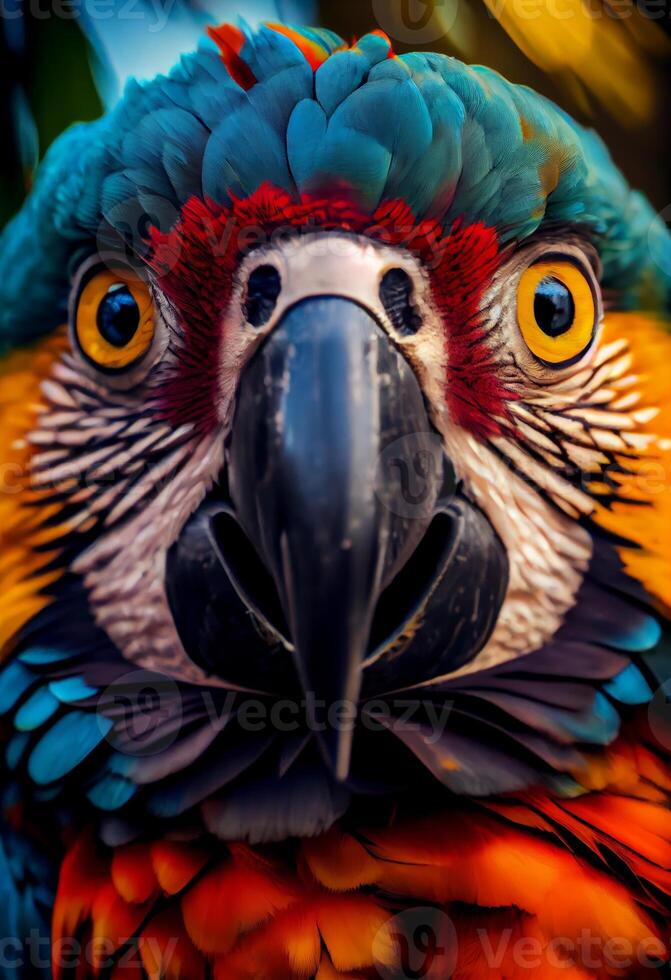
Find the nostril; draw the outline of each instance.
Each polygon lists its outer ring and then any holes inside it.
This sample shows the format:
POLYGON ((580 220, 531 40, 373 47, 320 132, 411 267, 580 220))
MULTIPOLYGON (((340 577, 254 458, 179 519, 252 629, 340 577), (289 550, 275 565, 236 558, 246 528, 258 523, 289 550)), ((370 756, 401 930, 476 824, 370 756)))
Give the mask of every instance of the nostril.
POLYGON ((396 267, 387 271, 382 278, 379 291, 380 299, 394 328, 402 335, 413 335, 419 330, 422 324, 422 320, 414 301, 414 284, 408 273, 404 269, 396 267))
POLYGON ((281 278, 278 270, 273 265, 267 264, 258 267, 252 271, 248 280, 244 311, 246 319, 252 326, 259 328, 268 322, 275 308, 281 289, 281 278))

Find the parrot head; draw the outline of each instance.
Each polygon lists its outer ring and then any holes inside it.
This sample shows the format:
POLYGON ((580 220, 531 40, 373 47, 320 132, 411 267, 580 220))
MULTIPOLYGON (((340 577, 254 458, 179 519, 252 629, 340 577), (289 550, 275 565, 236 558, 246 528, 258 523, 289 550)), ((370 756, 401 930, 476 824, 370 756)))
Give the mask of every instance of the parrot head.
POLYGON ((129 840, 146 819, 204 825, 220 838, 258 841, 319 833, 353 806, 413 804, 413 794, 488 796, 537 787, 572 796, 585 787, 591 763, 618 735, 637 706, 652 699, 668 609, 668 501, 649 484, 666 471, 670 417, 657 363, 670 353, 663 320, 669 305, 669 234, 643 198, 629 189, 600 142, 549 102, 487 70, 429 53, 395 56, 385 35, 372 34, 350 47, 328 32, 266 26, 253 33, 224 26, 168 74, 145 84, 130 83, 116 108, 97 122, 73 128, 52 148, 26 207, 4 233, 0 261, 5 364, 4 439, 21 466, 3 505, 6 540, 2 592, 6 657, 0 700, 12 727, 6 764, 26 777, 37 799, 56 800, 75 789, 100 816, 108 841, 129 840))

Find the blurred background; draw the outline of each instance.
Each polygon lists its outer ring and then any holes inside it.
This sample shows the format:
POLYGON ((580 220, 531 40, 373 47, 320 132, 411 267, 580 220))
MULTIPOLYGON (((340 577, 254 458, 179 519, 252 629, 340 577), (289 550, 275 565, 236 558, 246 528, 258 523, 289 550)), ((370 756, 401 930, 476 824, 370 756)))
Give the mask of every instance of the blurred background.
MULTIPOLYGON (((277 0, 283 16, 315 20, 350 40, 370 30, 383 29, 392 39, 397 53, 425 48, 455 55, 467 62, 487 64, 515 82, 526 84, 552 98, 583 123, 597 128, 630 181, 645 191, 659 211, 671 203, 671 0, 320 0, 288 0, 290 10, 277 0)), ((112 97, 105 56, 106 43, 112 44, 111 9, 123 2, 130 21, 145 0, 95 0, 98 22, 90 24, 91 0, 0 0, 0 116, 3 150, 0 154, 0 226, 17 210, 31 183, 35 166, 53 139, 72 121, 95 118, 102 110, 101 96, 112 97), (86 41, 82 28, 87 27, 93 45, 86 41)), ((254 20, 271 0, 209 0, 254 20)), ((137 36, 147 65, 161 37, 159 30, 152 36, 137 36)), ((192 0, 151 0, 153 12, 167 12, 192 0)))

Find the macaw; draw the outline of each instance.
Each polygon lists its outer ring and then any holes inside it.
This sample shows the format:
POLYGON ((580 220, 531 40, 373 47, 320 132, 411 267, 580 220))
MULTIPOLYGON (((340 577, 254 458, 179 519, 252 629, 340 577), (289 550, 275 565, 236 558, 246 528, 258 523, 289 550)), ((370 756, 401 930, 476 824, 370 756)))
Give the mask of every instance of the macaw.
POLYGON ((671 234, 645 198, 630 188, 599 139, 546 99, 490 70, 427 52, 398 55, 381 31, 347 44, 329 31, 266 23, 256 28, 222 25, 164 76, 128 83, 113 110, 65 132, 46 155, 32 193, 0 242, 0 438, 2 467, 0 585, 2 969, 7 976, 276 980, 351 978, 592 978, 665 976, 671 925, 671 725, 669 714, 671 587, 671 335, 671 234))

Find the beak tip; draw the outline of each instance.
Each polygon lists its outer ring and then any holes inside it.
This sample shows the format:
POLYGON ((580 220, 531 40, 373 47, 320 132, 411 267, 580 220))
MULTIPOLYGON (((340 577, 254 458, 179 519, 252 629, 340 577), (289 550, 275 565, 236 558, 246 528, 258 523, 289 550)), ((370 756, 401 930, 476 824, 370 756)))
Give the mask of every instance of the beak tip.
POLYGON ((343 727, 334 726, 325 733, 320 741, 325 761, 337 782, 345 783, 350 775, 354 729, 354 725, 343 727))
MULTIPOLYGON (((391 579, 420 538, 431 517, 429 513, 411 522, 395 497, 389 507, 375 482, 376 466, 390 439, 431 430, 425 402, 417 376, 370 311, 343 297, 316 297, 291 307, 248 365, 239 388, 229 456, 231 496, 241 524, 274 580, 294 649, 295 666, 306 697, 313 691, 327 711, 327 725, 315 729, 324 759, 337 781, 348 779, 365 660, 385 577, 391 579)), ((429 490, 437 498, 439 482, 432 472, 429 490)))

